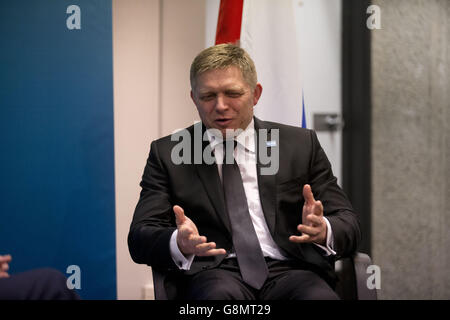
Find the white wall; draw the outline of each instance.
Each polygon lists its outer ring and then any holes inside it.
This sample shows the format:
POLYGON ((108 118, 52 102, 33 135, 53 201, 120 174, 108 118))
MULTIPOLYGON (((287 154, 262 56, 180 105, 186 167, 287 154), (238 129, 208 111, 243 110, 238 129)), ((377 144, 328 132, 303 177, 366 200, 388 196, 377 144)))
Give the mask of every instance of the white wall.
POLYGON ((127 244, 127 236, 134 209, 138 200, 140 188, 139 184, 148 153, 150 141, 158 136, 159 128, 159 51, 158 47, 159 39, 159 0, 115 0, 113 4, 113 56, 114 78, 114 118, 115 140, 115 174, 116 196, 116 243, 117 265, 117 287, 118 299, 142 299, 142 288, 147 284, 153 284, 149 267, 135 264, 131 259, 127 244))
MULTIPOLYGON (((307 113, 307 122, 308 128, 313 128, 313 113, 342 113, 342 81, 341 77, 342 19, 342 0, 294 0, 297 20, 297 30, 299 41, 300 67, 304 86, 305 102, 307 113)), ((325 132, 318 132, 318 138, 332 165, 334 174, 338 179, 338 183, 342 186, 342 129, 333 133, 325 132)))
POLYGON ((196 109, 190 97, 190 90, 189 73, 191 64, 198 52, 205 48, 204 43, 205 17, 205 0, 162 0, 162 34, 161 43, 162 47, 161 64, 162 69, 161 76, 161 130, 160 135, 163 136, 173 133, 174 130, 184 128, 191 125, 199 119, 196 109))
POLYGON ((133 213, 138 200, 140 189, 139 185, 148 154, 151 141, 160 137, 171 133, 176 129, 191 125, 199 117, 190 98, 189 69, 192 60, 198 52, 204 48, 204 40, 205 0, 186 1, 182 0, 113 0, 113 32, 115 147, 116 219, 117 285, 118 299, 144 299, 144 287, 148 286, 146 298, 151 298, 153 293, 151 270, 148 266, 135 264, 131 259, 127 244, 127 236, 133 213))

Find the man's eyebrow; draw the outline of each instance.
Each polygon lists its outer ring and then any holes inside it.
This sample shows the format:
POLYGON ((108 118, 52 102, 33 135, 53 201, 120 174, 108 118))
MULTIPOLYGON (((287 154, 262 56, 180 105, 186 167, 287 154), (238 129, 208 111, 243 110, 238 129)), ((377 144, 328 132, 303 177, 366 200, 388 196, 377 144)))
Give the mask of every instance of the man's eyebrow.
POLYGON ((204 95, 215 94, 217 93, 213 90, 200 90, 199 93, 199 95, 204 95))
POLYGON ((239 87, 235 87, 237 88, 229 88, 224 91, 226 92, 244 92, 244 89, 239 87))

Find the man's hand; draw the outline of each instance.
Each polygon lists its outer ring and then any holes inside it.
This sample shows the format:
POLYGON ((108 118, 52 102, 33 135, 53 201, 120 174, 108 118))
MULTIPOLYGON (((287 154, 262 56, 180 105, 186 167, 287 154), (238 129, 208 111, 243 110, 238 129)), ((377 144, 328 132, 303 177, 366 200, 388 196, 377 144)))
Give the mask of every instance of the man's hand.
POLYGON ((323 217, 323 206, 321 201, 315 201, 310 185, 304 185, 303 194, 305 201, 303 208, 302 217, 302 224, 297 225, 297 230, 303 234, 300 236, 290 236, 289 240, 296 243, 309 243, 313 242, 320 245, 326 245, 327 226, 325 221, 323 217))
POLYGON ((0 255, 0 278, 5 278, 9 277, 9 275, 7 271, 9 270, 9 263, 10 263, 12 259, 11 255, 0 255))
POLYGON ((184 210, 179 206, 175 205, 173 208, 176 218, 176 222, 178 231, 177 238, 177 244, 180 250, 185 256, 189 255, 194 254, 198 256, 211 256, 223 254, 226 254, 226 250, 222 249, 216 249, 216 244, 213 242, 206 242, 207 238, 204 236, 200 236, 197 228, 195 224, 189 218, 184 215, 184 210))

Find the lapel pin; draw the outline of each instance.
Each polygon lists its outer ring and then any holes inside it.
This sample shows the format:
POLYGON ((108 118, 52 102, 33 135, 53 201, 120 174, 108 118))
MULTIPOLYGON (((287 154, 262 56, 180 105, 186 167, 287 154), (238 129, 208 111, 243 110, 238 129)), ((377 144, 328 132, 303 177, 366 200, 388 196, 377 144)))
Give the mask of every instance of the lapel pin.
POLYGON ((277 145, 275 140, 270 140, 272 141, 267 141, 266 144, 267 147, 276 147, 276 145, 277 145))

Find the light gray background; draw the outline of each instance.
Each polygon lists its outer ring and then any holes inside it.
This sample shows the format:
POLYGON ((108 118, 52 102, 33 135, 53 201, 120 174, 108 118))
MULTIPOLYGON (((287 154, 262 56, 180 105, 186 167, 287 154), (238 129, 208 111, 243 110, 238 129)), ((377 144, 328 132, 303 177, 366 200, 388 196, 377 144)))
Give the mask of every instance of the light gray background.
POLYGON ((372 31, 372 167, 372 245, 374 262, 380 266, 382 271, 380 298, 387 299, 450 299, 450 208, 447 202, 450 197, 450 93, 450 0, 378 0, 372 2, 381 8, 382 29, 372 31))

